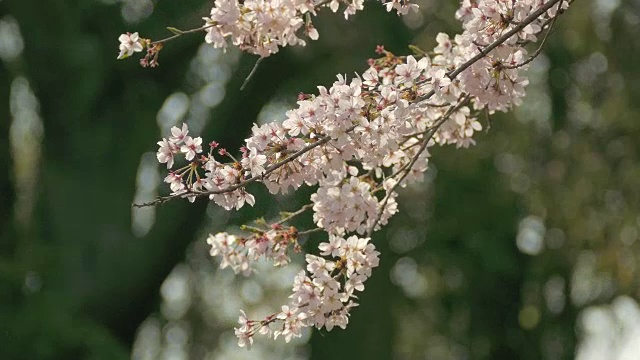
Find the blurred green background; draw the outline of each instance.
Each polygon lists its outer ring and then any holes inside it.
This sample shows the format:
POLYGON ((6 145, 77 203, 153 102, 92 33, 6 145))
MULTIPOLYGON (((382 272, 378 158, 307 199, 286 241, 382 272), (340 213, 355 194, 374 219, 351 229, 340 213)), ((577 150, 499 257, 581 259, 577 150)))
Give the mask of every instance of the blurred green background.
POLYGON ((161 55, 159 69, 141 69, 135 60, 116 61, 119 34, 130 30, 155 39, 168 35, 164 27, 199 27, 213 2, 200 0, 2 0, 0 12, 0 359, 560 359, 640 359, 639 257, 640 199, 640 2, 616 0, 577 1, 559 21, 543 53, 530 67, 531 84, 524 105, 510 113, 492 116, 490 131, 477 134, 478 145, 469 149, 439 148, 432 151, 432 166, 424 183, 404 190, 399 198, 401 213, 373 238, 381 254, 381 264, 369 281, 347 329, 309 333, 294 343, 258 341, 250 352, 237 347, 232 331, 241 307, 256 317, 279 308, 288 294, 297 265, 281 270, 264 267, 256 277, 245 279, 218 269, 205 244, 206 233, 230 230, 265 213, 268 217, 308 202, 309 192, 270 199, 259 185, 251 189, 258 197, 256 207, 229 213, 200 201, 193 205, 180 201, 142 210, 131 210, 131 203, 149 200, 168 191, 161 183, 164 169, 155 162, 156 143, 174 124, 186 121, 192 130, 231 149, 239 147, 254 122, 281 119, 299 91, 314 92, 317 85, 331 85, 336 73, 362 72, 377 43, 398 54, 405 54, 409 43, 432 49, 437 32, 459 33, 459 23, 452 18, 458 3, 452 0, 422 0, 420 13, 402 19, 373 3, 348 21, 324 11, 316 23, 321 37, 304 48, 287 49, 263 62, 244 91, 238 90, 256 59, 231 49, 224 54, 203 44, 203 36, 195 35, 170 43, 161 55))

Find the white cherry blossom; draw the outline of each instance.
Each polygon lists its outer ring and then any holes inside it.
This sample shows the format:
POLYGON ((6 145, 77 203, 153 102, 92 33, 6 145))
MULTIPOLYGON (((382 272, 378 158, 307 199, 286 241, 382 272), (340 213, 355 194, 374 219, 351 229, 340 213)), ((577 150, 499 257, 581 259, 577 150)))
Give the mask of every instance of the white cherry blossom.
POLYGON ((135 52, 141 52, 144 48, 138 33, 134 32, 135 33, 128 33, 120 35, 118 39, 120 42, 119 48, 120 52, 117 59, 122 59, 126 58, 130 56, 135 52))

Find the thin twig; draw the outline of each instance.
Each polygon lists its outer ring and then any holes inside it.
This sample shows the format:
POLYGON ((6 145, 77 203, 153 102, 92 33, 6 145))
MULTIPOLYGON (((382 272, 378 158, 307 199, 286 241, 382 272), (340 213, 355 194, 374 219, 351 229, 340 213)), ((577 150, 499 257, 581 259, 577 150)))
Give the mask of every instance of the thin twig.
POLYGON ((264 58, 265 57, 260 57, 256 62, 253 67, 251 71, 244 81, 241 87, 240 86, 240 91, 244 90, 244 89, 257 70, 258 67, 264 58))
POLYGON ((298 210, 294 212, 290 213, 279 221, 274 224, 281 225, 295 217, 303 213, 307 210, 313 207, 313 204, 307 204, 302 207, 298 210))
POLYGON ((313 233, 321 231, 325 231, 325 229, 321 228, 313 228, 315 229, 311 229, 299 232, 296 234, 299 236, 307 235, 313 233))
POLYGON ((182 31, 184 30, 175 29, 181 32, 179 33, 174 35, 163 39, 151 42, 151 46, 159 43, 163 43, 174 39, 186 34, 202 31, 217 25, 218 24, 210 24, 197 28, 182 31))

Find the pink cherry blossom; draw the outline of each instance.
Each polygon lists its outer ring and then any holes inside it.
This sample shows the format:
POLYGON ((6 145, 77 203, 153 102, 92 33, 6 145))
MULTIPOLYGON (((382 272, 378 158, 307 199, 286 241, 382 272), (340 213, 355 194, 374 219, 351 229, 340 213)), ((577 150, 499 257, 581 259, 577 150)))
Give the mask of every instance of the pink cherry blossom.
POLYGON ((193 138, 187 135, 184 139, 184 145, 180 148, 181 152, 185 153, 185 158, 188 160, 192 160, 198 153, 202 152, 202 138, 199 137, 193 138))

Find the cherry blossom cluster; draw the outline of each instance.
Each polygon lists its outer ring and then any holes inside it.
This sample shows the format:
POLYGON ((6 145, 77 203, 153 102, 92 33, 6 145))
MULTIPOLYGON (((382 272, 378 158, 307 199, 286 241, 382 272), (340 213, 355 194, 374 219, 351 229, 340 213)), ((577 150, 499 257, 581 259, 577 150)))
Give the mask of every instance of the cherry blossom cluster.
POLYGON ((252 266, 255 262, 263 259, 272 261, 275 266, 285 266, 290 262, 289 247, 292 246, 296 252, 301 252, 298 242, 298 233, 295 227, 291 227, 285 230, 280 224, 274 224, 271 229, 263 230, 254 227, 250 236, 242 237, 229 234, 224 232, 208 236, 207 243, 211 245, 210 256, 220 256, 220 268, 223 269, 230 266, 236 274, 242 273, 245 277, 251 275, 254 270, 252 266))
MULTIPOLYGON (((462 21, 464 31, 452 39, 446 34, 438 34, 436 47, 429 52, 414 48, 414 55, 398 56, 380 47, 365 72, 350 79, 340 74, 329 88, 319 85, 317 94, 300 94, 296 108, 287 111, 283 120, 254 126, 237 159, 213 141, 205 152, 200 138, 192 138, 186 125, 172 128, 170 137, 159 142, 158 161, 171 170, 165 179, 173 194, 154 203, 180 197, 192 200, 203 195, 226 209, 240 208, 246 203, 253 205, 255 200, 246 187, 253 182, 263 183, 272 194, 285 193, 305 185, 317 187, 305 209, 312 209, 316 230, 326 232, 330 241, 319 246, 321 257, 307 255, 307 270, 296 278, 291 302, 279 312, 261 320, 250 320, 243 314, 236 332, 241 346, 249 345, 256 333, 289 339, 299 335, 302 328, 310 326, 330 328, 347 325, 349 309, 355 305, 353 291, 362 291, 364 281, 378 262, 378 255, 367 238, 398 212, 396 200, 398 188, 421 180, 429 165, 429 148, 438 145, 470 146, 474 144, 473 134, 483 129, 478 117, 481 112, 506 111, 520 103, 528 82, 523 73, 531 59, 524 46, 535 41, 542 31, 549 28, 560 10, 567 7, 567 0, 463 0, 456 15, 462 21)), ((252 233, 245 237, 222 233, 210 236, 211 255, 221 257, 221 267, 230 267, 237 273, 250 274, 253 262, 266 258, 279 267, 289 263, 288 249, 300 250, 297 241, 301 233, 295 228, 282 226, 290 217, 275 224, 261 228, 244 228, 252 233)), ((394 2, 388 7, 404 11, 405 2, 394 2)), ((216 11, 223 11, 223 2, 216 2, 216 11)), ((311 2, 307 12, 321 4, 311 2)), ((132 49, 125 47, 121 49, 126 56, 132 49)), ((135 41, 132 33, 127 41, 135 41)), ((232 7, 227 10, 233 19, 232 7)))
MULTIPOLYGON (((527 55, 524 44, 537 41, 538 35, 560 9, 564 10, 568 7, 569 1, 559 1, 559 6, 553 6, 527 25, 514 36, 508 39, 493 51, 472 65, 469 70, 462 73, 461 80, 463 90, 473 96, 477 107, 485 107, 491 110, 507 111, 511 105, 519 105, 525 94, 524 89, 529 81, 521 75, 527 55)), ((450 49, 451 55, 444 51, 442 60, 449 66, 454 66, 466 60, 471 53, 476 53, 494 42, 502 35, 518 26, 531 14, 550 1, 542 0, 520 0, 516 1, 486 0, 481 1, 463 0, 455 16, 463 22, 464 34, 455 37, 453 46, 449 39, 443 35, 439 41, 440 46, 450 49)))
POLYGON ((326 229, 327 232, 338 234, 357 232, 359 234, 364 234, 373 224, 377 217, 378 205, 378 200, 371 194, 371 185, 365 181, 361 181, 358 177, 349 177, 348 182, 341 180, 335 184, 324 184, 319 187, 317 192, 311 196, 311 200, 314 204, 313 208, 314 212, 314 220, 320 228, 326 229))
POLYGON ((353 301, 357 299, 356 292, 364 291, 364 282, 371 276, 372 268, 377 267, 379 262, 379 253, 369 239, 352 236, 346 239, 336 236, 329 236, 329 242, 319 244, 320 256, 306 255, 307 271, 302 271, 294 278, 293 292, 287 305, 283 305, 280 312, 272 314, 261 320, 250 320, 243 311, 239 320, 239 327, 234 330, 240 347, 251 346, 255 333, 275 338, 282 336, 287 343, 294 337, 301 337, 303 328, 314 327, 330 331, 336 326, 343 329, 347 326, 351 309, 359 304, 353 301))
MULTIPOLYGON (((291 46, 305 46, 306 42, 300 35, 316 41, 320 36, 311 19, 322 8, 327 7, 335 13, 342 8, 345 19, 359 11, 364 9, 364 0, 220 0, 216 0, 209 16, 204 18, 205 24, 200 28, 184 31, 173 28, 167 28, 176 35, 165 39, 153 42, 149 39, 140 38, 138 33, 128 33, 120 35, 120 51, 118 59, 124 59, 147 48, 147 54, 141 61, 141 65, 154 67, 158 65, 157 56, 165 42, 181 35, 198 31, 206 31, 205 41, 216 48, 226 48, 229 42, 240 49, 249 53, 267 57, 278 52, 281 47, 291 46)), ((418 6, 406 0, 380 0, 389 12, 394 10, 400 15, 406 15, 410 10, 417 11, 418 6)))
MULTIPOLYGON (((188 136, 189 130, 187 125, 183 124, 181 128, 173 127, 171 131, 172 135, 169 139, 164 138, 158 142, 159 147, 157 158, 160 163, 166 163, 168 169, 172 169, 174 165, 174 160, 177 155, 183 155, 185 160, 191 161, 186 165, 170 172, 163 181, 168 183, 173 194, 185 194, 192 203, 195 199, 195 193, 225 189, 222 193, 210 195, 211 200, 228 210, 234 208, 239 209, 246 203, 253 205, 255 201, 254 197, 241 187, 234 191, 225 191, 243 181, 243 176, 240 164, 236 162, 227 164, 218 163, 214 158, 213 151, 219 146, 215 141, 208 144, 210 149, 208 155, 203 155, 202 138, 188 136), (205 176, 201 176, 200 170, 205 171, 205 176)), ((236 160, 224 149, 219 149, 218 154, 236 160)), ((259 157, 254 155, 252 164, 245 164, 245 166, 251 165, 257 169, 259 157)), ((245 156, 242 160, 251 158, 245 156)))
MULTIPOLYGON (((247 0, 243 1, 233 0, 216 0, 215 5, 211 10, 210 17, 204 18, 207 35, 205 41, 217 48, 226 48, 228 38, 233 45, 237 46, 242 50, 265 57, 278 52, 280 48, 289 45, 306 45, 305 41, 299 37, 300 33, 313 40, 317 40, 320 35, 312 23, 311 16, 315 16, 322 7, 327 7, 335 13, 344 5, 343 12, 345 19, 364 8, 364 0, 247 0)), ((394 9, 400 14, 406 14, 411 9, 417 10, 417 5, 404 1, 393 0, 388 2, 381 0, 386 5, 388 12, 394 9)))

